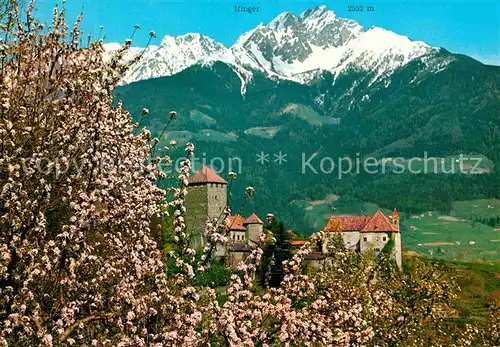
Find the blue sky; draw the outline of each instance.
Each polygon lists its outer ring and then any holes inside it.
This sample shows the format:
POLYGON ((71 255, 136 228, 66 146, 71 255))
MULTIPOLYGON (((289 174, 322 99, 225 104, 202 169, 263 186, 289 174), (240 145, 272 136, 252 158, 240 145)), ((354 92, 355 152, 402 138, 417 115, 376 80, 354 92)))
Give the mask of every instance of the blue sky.
MULTIPOLYGON (((311 1, 278 0, 237 2, 224 0, 209 1, 205 0, 192 1, 182 0, 67 0, 68 20, 73 21, 84 5, 84 21, 82 27, 85 33, 97 34, 103 24, 107 42, 116 41, 122 42, 129 37, 135 24, 139 24, 141 29, 134 38, 134 45, 146 45, 149 30, 154 30, 158 37, 152 44, 158 44, 164 35, 177 35, 189 32, 197 32, 207 35, 228 46, 232 45, 240 34, 253 28, 262 22, 267 23, 283 11, 290 11, 298 15, 306 9, 320 5, 325 5, 340 17, 355 19, 366 28, 373 25, 382 27, 407 36, 414 40, 424 41, 431 45, 443 47, 453 52, 467 54, 486 63, 500 65, 500 0, 478 0, 474 1, 456 0, 435 1, 425 0, 376 0, 352 2, 348 0, 326 1, 311 1), (251 6, 259 6, 259 12, 250 14, 234 12, 234 5, 251 6), (374 6, 375 12, 348 12, 348 5, 374 6)), ((38 0, 38 19, 50 20, 52 6, 61 1, 49 0, 38 0)))

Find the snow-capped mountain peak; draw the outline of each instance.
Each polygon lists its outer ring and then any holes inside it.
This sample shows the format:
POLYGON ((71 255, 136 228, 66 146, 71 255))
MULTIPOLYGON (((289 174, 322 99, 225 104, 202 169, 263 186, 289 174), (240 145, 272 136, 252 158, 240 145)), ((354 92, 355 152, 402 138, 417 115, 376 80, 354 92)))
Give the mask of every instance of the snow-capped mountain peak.
POLYGON ((161 42, 160 47, 178 47, 182 46, 183 48, 190 47, 194 49, 195 47, 205 49, 211 51, 215 50, 216 51, 225 48, 222 44, 214 40, 207 36, 196 33, 187 33, 182 35, 176 36, 165 35, 161 42))
POLYGON ((332 23, 335 21, 336 17, 335 13, 327 8, 327 7, 323 5, 313 9, 309 9, 301 13, 299 17, 300 20, 305 26, 308 30, 319 28, 323 27, 332 23))
POLYGON ((268 27, 273 29, 274 30, 278 30, 282 29, 298 24, 299 22, 298 18, 292 13, 290 12, 283 12, 283 13, 279 15, 268 24, 268 27))
POLYGON ((369 71, 374 74, 372 83, 381 78, 389 76, 398 68, 405 65, 413 60, 431 52, 434 48, 421 41, 412 41, 407 36, 398 35, 391 31, 378 27, 372 27, 363 33, 343 47, 342 57, 338 65, 332 68, 336 76, 350 68, 369 71))
POLYGON ((270 76, 293 80, 305 84, 321 70, 331 71, 336 76, 350 69, 364 70, 374 75, 374 80, 387 76, 399 67, 429 52, 431 47, 422 42, 414 42, 406 37, 381 28, 372 28, 366 31, 357 22, 337 17, 334 12, 330 10, 325 6, 320 6, 313 9, 306 10, 297 17, 289 12, 282 13, 274 19, 267 25, 262 25, 243 35, 231 49, 237 60, 254 70, 258 70, 270 76))
MULTIPOLYGON (((271 77, 291 80, 301 83, 307 83, 321 71, 329 71, 337 77, 348 70, 366 71, 372 77, 372 82, 388 76, 398 68, 436 49, 420 41, 413 41, 406 37, 382 28, 373 27, 367 30, 355 21, 337 17, 335 13, 323 5, 303 12, 298 16, 290 12, 281 13, 267 25, 262 23, 253 29, 241 35, 233 46, 229 48, 207 36, 196 33, 189 33, 178 36, 165 36, 159 46, 149 46, 139 62, 135 64, 123 80, 124 84, 143 79, 172 75, 196 64, 211 64, 217 60, 229 64, 242 80, 242 94, 246 84, 252 77, 253 71, 259 71, 271 77)), ((108 51, 116 50, 116 44, 106 44, 108 51)), ((133 48, 126 58, 131 56, 139 49, 133 48)))
POLYGON ((248 39, 256 32, 257 32, 266 28, 266 26, 264 23, 260 23, 259 25, 252 29, 240 35, 235 43, 232 47, 239 47, 243 46, 248 39))
MULTIPOLYGON (((224 45, 207 36, 196 33, 187 33, 187 34, 176 36, 164 36, 159 46, 149 46, 144 53, 140 61, 131 67, 122 81, 124 83, 129 83, 141 80, 154 78, 171 75, 179 72, 199 62, 210 55, 223 53, 228 50, 224 45)), ((142 48, 131 47, 125 58, 126 60, 134 57, 142 48)), ((105 44, 106 51, 115 51, 120 46, 114 43, 105 44)))

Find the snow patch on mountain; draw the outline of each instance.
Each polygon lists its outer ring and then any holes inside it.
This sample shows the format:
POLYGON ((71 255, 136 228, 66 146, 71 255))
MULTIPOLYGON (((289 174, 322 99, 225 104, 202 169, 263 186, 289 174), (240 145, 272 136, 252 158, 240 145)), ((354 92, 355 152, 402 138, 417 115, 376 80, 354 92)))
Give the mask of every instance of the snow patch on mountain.
POLYGON ((386 77, 393 73, 396 69, 405 65, 411 61, 424 55, 429 53, 433 48, 422 41, 411 41, 408 37, 395 34, 391 31, 376 27, 372 27, 369 31, 364 32, 357 38, 353 40, 343 47, 343 51, 338 62, 331 70, 337 76, 348 69, 353 68, 373 72, 374 76, 371 82, 372 83, 381 78, 386 77))
MULTIPOLYGON (((104 60, 110 60, 113 56, 123 45, 118 43, 113 42, 111 43, 106 43, 102 46, 104 46, 104 60)), ((123 59, 125 61, 129 61, 133 60, 136 56, 141 54, 144 50, 144 48, 136 47, 130 47, 130 48, 126 50, 123 59)), ((149 46, 148 49, 149 51, 157 48, 157 46, 149 46)))
POLYGON ((322 5, 311 11, 311 10, 304 11, 299 17, 299 18, 304 24, 307 30, 322 30, 326 26, 334 23, 337 17, 333 11, 329 11, 326 6, 322 5))
POLYGON ((245 68, 241 64, 237 62, 235 57, 230 50, 227 49, 219 53, 210 55, 202 59, 199 63, 203 66, 212 66, 216 62, 221 62, 225 63, 230 66, 237 75, 240 80, 241 84, 240 91, 241 95, 245 95, 246 91, 246 87, 252 78, 253 76, 252 71, 245 68))

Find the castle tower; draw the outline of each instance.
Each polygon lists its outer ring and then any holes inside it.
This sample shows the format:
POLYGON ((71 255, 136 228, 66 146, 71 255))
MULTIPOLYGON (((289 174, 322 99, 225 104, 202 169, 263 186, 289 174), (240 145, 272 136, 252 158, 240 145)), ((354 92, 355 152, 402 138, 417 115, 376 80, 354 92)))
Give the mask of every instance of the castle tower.
POLYGON ((392 222, 396 228, 398 232, 394 234, 394 247, 395 259, 397 264, 400 269, 402 265, 402 246, 401 242, 400 221, 400 217, 398 212, 396 208, 395 208, 393 212, 392 218, 392 222))
POLYGON ((200 170, 189 178, 188 193, 186 197, 186 207, 187 211, 186 218, 186 226, 191 235, 192 244, 195 249, 203 247, 204 243, 204 236, 205 224, 208 219, 218 218, 219 220, 223 215, 224 209, 227 205, 227 182, 221 177, 208 167, 204 166, 200 170))
POLYGON ((258 244, 259 242, 259 236, 263 231, 263 223, 254 212, 253 214, 248 217, 243 224, 244 225, 246 226, 247 230, 247 239, 249 243, 258 244))

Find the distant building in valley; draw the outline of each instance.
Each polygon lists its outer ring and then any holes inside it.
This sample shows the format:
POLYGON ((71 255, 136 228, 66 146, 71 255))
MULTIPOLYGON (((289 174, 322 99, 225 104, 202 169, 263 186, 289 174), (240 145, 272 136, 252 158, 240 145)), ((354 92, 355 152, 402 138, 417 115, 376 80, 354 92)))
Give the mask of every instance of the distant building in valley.
POLYGON ((392 241, 392 253, 399 268, 402 264, 401 234, 399 228, 399 214, 395 208, 391 217, 386 216, 382 211, 378 210, 371 216, 331 216, 327 224, 323 230, 326 234, 325 242, 323 244, 323 253, 327 253, 328 241, 335 232, 340 232, 346 248, 358 252, 365 252, 372 249, 375 254, 379 254, 388 243, 392 241))

